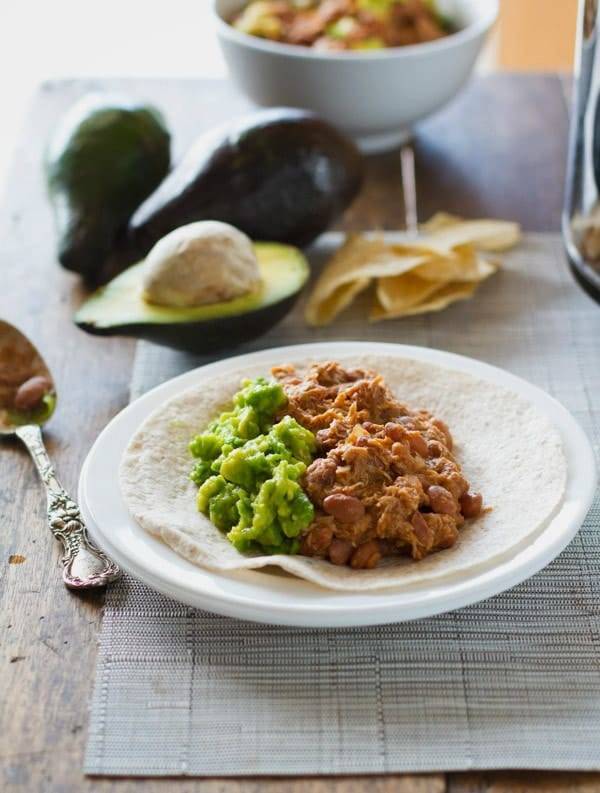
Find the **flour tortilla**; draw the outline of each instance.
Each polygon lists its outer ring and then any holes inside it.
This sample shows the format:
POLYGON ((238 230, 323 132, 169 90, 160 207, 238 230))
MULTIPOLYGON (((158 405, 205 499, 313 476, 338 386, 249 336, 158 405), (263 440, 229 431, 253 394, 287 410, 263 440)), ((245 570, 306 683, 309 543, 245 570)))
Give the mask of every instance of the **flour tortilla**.
MULTIPOLYGON (((561 504, 565 488, 567 469, 560 436, 549 420, 530 403, 509 390, 458 372, 418 361, 387 356, 341 356, 341 364, 372 369, 382 374, 395 395, 412 407, 426 408, 447 422, 455 439, 455 451, 473 490, 481 492, 490 511, 465 524, 454 547, 437 552, 416 563, 408 558, 390 558, 373 570, 358 571, 303 556, 247 556, 240 554, 196 507, 197 487, 187 478, 194 462, 188 450, 189 441, 228 404, 243 378, 269 374, 264 364, 256 364, 236 371, 210 376, 163 405, 142 424, 123 455, 119 477, 125 502, 138 524, 185 558, 202 567, 224 571, 276 565, 290 573, 330 589, 353 591, 420 585, 446 578, 464 578, 513 554, 540 533, 561 504)), ((293 362, 300 367, 313 362, 293 362)), ((273 365, 288 362, 273 359, 273 365)))

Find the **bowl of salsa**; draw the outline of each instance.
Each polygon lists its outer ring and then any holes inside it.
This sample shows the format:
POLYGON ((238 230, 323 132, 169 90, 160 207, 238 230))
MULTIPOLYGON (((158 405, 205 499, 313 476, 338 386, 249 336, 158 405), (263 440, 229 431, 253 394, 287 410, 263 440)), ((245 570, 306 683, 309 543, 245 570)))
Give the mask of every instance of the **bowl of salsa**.
POLYGON ((414 125, 440 108, 456 94, 468 79, 489 30, 497 17, 499 0, 212 0, 219 41, 233 82, 255 103, 264 106, 288 105, 312 110, 350 134, 366 153, 393 148, 409 137, 414 125))

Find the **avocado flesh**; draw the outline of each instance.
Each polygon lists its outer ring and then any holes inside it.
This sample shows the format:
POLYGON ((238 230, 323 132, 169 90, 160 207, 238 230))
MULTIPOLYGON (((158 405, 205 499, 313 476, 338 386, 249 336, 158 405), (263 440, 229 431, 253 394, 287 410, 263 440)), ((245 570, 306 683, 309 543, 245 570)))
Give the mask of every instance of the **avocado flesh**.
POLYGON ((158 343, 182 349, 206 352, 237 344, 255 337, 269 329, 287 313, 297 298, 309 275, 308 263, 300 251, 293 247, 274 243, 254 243, 262 280, 261 289, 231 300, 190 308, 160 306, 147 302, 143 296, 144 261, 132 266, 96 292, 84 303, 75 316, 76 325, 89 332, 104 335, 130 335, 149 339, 158 343))

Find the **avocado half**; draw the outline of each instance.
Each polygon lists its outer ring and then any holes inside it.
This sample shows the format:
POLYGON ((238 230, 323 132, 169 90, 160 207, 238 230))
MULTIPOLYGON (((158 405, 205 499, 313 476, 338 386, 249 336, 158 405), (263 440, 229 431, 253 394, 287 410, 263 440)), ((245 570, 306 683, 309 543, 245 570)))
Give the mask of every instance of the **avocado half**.
POLYGON ((297 248, 277 243, 253 243, 263 283, 258 291, 227 301, 191 308, 167 307, 150 304, 142 296, 143 262, 133 265, 90 296, 75 315, 74 322, 84 331, 98 335, 124 335, 147 339, 158 344, 199 353, 209 353, 250 340, 266 332, 286 315, 293 306, 309 276, 309 267, 305 258, 297 248))

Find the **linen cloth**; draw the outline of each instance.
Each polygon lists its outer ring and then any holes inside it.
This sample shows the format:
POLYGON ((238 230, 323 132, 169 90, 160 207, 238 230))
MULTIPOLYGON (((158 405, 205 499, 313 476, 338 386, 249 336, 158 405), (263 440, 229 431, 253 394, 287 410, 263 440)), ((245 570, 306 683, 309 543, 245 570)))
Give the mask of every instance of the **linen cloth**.
MULTIPOLYGON (((319 630, 266 626, 216 616, 173 602, 128 576, 108 591, 91 714, 85 772, 112 775, 262 775, 408 772, 503 768, 600 769, 600 501, 598 497, 578 535, 558 559, 530 580, 494 598, 459 611, 409 623, 370 628, 319 630)), ((303 322, 301 305, 265 337, 231 353, 304 341, 366 339, 438 347, 500 365, 549 391, 576 416, 598 451, 600 446, 600 309, 572 282, 558 235, 530 234, 517 251, 505 256, 502 271, 480 287, 477 297, 438 314, 367 325, 364 300, 325 329, 309 329, 303 322)), ((162 381, 209 360, 142 343, 138 347, 131 389, 132 399, 162 381)))

